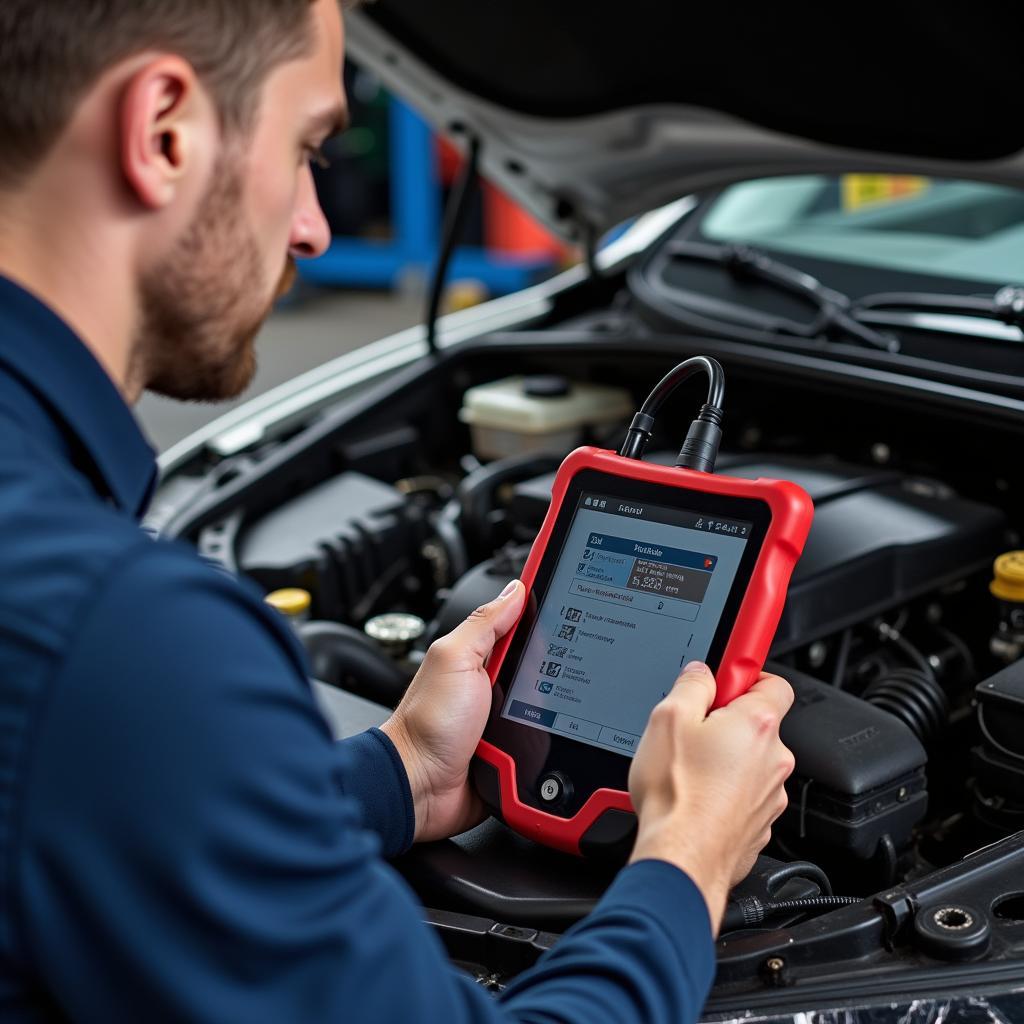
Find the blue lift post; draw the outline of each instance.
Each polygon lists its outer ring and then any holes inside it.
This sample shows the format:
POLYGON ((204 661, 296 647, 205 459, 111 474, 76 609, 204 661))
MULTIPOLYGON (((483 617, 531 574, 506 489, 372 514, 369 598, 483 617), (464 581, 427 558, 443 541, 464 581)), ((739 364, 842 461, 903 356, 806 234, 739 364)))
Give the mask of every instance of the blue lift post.
MULTIPOLYGON (((299 274, 313 285, 393 288, 411 273, 429 281, 439 252, 442 220, 442 194, 435 177, 434 142, 430 127, 410 107, 392 98, 390 107, 391 193, 393 237, 387 241, 335 238, 321 258, 299 262, 299 274)), ((555 269, 550 261, 511 256, 504 257, 480 248, 464 247, 455 252, 448 279, 480 281, 491 294, 503 294, 525 288, 555 269)))

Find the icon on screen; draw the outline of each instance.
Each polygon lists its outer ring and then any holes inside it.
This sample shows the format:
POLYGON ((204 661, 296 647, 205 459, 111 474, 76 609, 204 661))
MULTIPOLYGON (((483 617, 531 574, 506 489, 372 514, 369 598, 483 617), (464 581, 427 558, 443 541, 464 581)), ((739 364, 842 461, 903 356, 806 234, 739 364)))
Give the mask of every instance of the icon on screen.
POLYGON ((538 680, 536 684, 536 689, 543 694, 551 694, 553 687, 553 683, 549 681, 538 680))
POLYGON ((571 641, 574 639, 576 628, 575 626, 567 625, 563 625, 559 630, 558 635, 558 639, 562 640, 571 641))
POLYGON ((606 500, 601 500, 598 504, 599 508, 603 509, 605 508, 607 503, 606 500))
POLYGON ((586 497, 585 500, 584 504, 587 506, 591 506, 593 503, 593 499, 590 497, 586 497))
POLYGON ((582 615, 582 610, 570 607, 565 611, 564 616, 565 620, 572 623, 577 623, 581 621, 582 615))
POLYGON ((564 658, 567 654, 567 647, 556 644, 549 644, 547 651, 549 657, 558 658, 564 658))
POLYGON ((714 563, 714 559, 709 557, 704 559, 704 568, 709 569, 713 567, 714 563))
POLYGON ((664 609, 665 605, 665 601, 659 601, 658 606, 657 604, 657 609, 660 610, 664 609))
POLYGON ((695 524, 695 528, 700 529, 704 528, 704 520, 699 517, 695 524))
POLYGON ((592 548, 587 548, 584 552, 583 557, 584 561, 592 560, 594 556, 594 552, 592 548))
POLYGON ((543 661, 540 666, 540 674, 544 675, 550 678, 559 678, 562 667, 561 663, 550 661, 543 661))

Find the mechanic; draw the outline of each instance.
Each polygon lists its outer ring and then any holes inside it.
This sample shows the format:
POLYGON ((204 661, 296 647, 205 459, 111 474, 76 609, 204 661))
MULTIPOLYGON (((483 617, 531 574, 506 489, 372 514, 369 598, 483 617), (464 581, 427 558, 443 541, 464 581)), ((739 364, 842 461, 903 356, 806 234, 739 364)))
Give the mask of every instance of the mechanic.
POLYGON ((518 581, 431 649, 406 698, 384 727, 335 744, 313 701, 301 649, 255 590, 208 566, 190 548, 150 538, 137 524, 154 484, 155 460, 129 410, 145 388, 184 400, 217 400, 240 393, 253 375, 255 335, 299 257, 316 256, 330 240, 309 171, 309 158, 346 117, 341 82, 343 27, 337 0, 5 0, 0 7, 0 873, 0 1003, 4 1020, 163 1021, 688 1021, 698 1016, 714 972, 713 937, 730 885, 748 870, 782 808, 792 758, 777 736, 792 695, 787 683, 769 675, 726 709, 707 714, 716 688, 707 668, 694 665, 653 713, 629 779, 640 822, 635 852, 594 912, 496 1000, 451 966, 409 890, 384 860, 416 842, 454 835, 481 820, 482 808, 467 785, 467 768, 490 703, 484 659, 520 611, 524 589, 518 581))

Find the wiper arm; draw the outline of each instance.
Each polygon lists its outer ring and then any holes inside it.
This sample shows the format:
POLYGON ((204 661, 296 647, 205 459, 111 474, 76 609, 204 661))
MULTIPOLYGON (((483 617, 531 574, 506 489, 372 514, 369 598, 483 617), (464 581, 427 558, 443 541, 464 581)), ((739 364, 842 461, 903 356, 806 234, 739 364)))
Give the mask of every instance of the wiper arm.
POLYGON ((850 311, 856 318, 867 311, 904 310, 919 312, 929 312, 978 317, 1001 322, 1024 330, 1024 287, 1008 285, 999 289, 992 298, 986 297, 936 293, 879 293, 863 297, 855 302, 850 311))
MULTIPOLYGON (((748 245, 736 244, 721 245, 676 241, 667 249, 670 255, 718 264, 736 279, 750 278, 776 286, 809 302, 817 308, 817 315, 810 323, 804 324, 744 310, 741 322, 748 325, 754 320, 760 329, 777 334, 786 334, 809 339, 841 333, 869 347, 892 353, 899 351, 900 341, 857 320, 851 313, 853 302, 848 296, 824 285, 812 275, 771 257, 748 245)), ((725 304, 718 304, 712 315, 729 322, 730 317, 725 304)))

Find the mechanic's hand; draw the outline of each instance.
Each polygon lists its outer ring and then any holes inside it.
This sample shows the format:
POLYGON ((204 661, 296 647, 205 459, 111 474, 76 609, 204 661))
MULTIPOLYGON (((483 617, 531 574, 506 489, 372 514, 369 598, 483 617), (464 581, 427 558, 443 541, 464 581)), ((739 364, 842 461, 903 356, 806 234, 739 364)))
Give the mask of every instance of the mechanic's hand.
POLYGON ((779 724, 795 699, 790 685, 778 676, 763 675, 749 691, 726 706, 708 713, 717 692, 713 675, 707 667, 696 662, 686 668, 667 697, 654 708, 628 775, 630 792, 639 820, 638 834, 631 860, 660 859, 677 865, 691 877, 704 896, 716 933, 731 886, 744 878, 770 837, 770 826, 788 805, 783 783, 794 768, 794 757, 779 739, 779 724))
POLYGON ((458 834, 484 820, 484 806, 468 782, 468 767, 487 720, 491 705, 491 686, 484 664, 496 642, 512 628, 522 609, 525 591, 523 584, 514 580, 497 599, 477 609, 456 630, 434 642, 398 708, 382 728, 398 749, 408 774, 415 806, 415 841, 435 840, 458 834))

